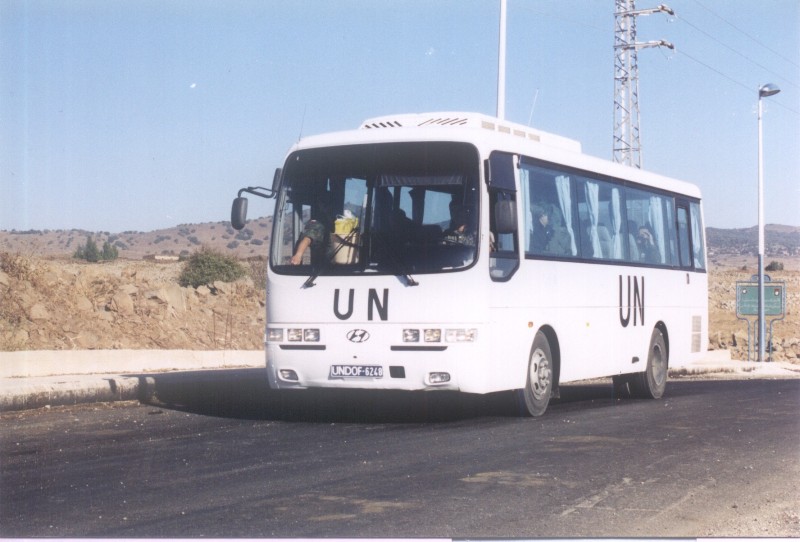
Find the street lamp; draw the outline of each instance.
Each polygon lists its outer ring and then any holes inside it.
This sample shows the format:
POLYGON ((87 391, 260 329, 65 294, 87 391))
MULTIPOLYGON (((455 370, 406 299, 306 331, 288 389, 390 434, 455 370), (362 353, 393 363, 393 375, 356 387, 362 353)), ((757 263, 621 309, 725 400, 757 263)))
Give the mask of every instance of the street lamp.
POLYGON ((763 176, 762 125, 762 98, 771 96, 780 92, 779 86, 771 83, 762 85, 759 89, 758 110, 758 323, 758 362, 764 361, 765 343, 764 284, 764 266, 763 261, 765 249, 764 230, 763 176))
POLYGON ((497 91, 497 103, 496 116, 501 120, 505 120, 505 104, 506 56, 507 0, 501 0, 500 5, 500 21, 498 51, 498 68, 497 91))

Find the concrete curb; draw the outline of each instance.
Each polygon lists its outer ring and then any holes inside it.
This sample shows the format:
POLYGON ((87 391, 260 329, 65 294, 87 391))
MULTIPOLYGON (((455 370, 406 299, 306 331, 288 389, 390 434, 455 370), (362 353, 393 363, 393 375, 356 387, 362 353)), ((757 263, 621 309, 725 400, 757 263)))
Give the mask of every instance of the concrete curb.
POLYGON ((173 350, 97 350, 75 351, 42 351, 0 352, 0 411, 10 411, 98 402, 145 400, 153 395, 156 380, 150 375, 183 371, 216 370, 238 368, 256 368, 265 366, 265 354, 263 350, 251 351, 234 350, 208 351, 173 350))
MULTIPOLYGON (((147 401, 154 396, 157 376, 165 373, 186 374, 188 382, 193 372, 245 368, 263 368, 265 364, 264 351, 142 351, 78 351, 0 352, 0 412, 16 411, 54 406, 62 406, 89 403, 123 401, 147 401)), ((772 377, 800 378, 800 365, 778 362, 767 363, 731 361, 729 351, 712 351, 703 360, 670 368, 670 376, 676 378, 701 375, 741 375, 749 378, 772 377)))
POLYGON ((152 377, 142 377, 110 375, 98 375, 93 377, 55 377, 28 379, 20 379, 7 386, 5 382, 0 386, 0 411, 11 411, 88 403, 145 400, 148 396, 147 391, 154 383, 152 377))
POLYGON ((261 366, 265 365, 265 352, 261 350, 217 350, 209 351, 187 350, 64 350, 62 351, 34 351, 0 352, 0 378, 42 377, 56 375, 116 374, 206 369, 215 369, 224 367, 261 366))

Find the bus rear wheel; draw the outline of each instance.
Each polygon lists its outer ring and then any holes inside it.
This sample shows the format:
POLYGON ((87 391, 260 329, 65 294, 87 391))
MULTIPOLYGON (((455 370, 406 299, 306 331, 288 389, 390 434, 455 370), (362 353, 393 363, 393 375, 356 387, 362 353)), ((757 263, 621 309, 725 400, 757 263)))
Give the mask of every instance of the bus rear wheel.
POLYGON ((526 386, 523 391, 524 400, 528 415, 536 417, 543 415, 550 401, 553 384, 553 363, 550 345, 548 339, 542 332, 538 332, 533 343, 529 360, 526 386))
POLYGON ((657 327, 652 332, 648 355, 647 366, 644 372, 633 375, 629 383, 631 394, 637 397, 656 399, 661 398, 665 390, 668 372, 668 355, 663 334, 657 327))

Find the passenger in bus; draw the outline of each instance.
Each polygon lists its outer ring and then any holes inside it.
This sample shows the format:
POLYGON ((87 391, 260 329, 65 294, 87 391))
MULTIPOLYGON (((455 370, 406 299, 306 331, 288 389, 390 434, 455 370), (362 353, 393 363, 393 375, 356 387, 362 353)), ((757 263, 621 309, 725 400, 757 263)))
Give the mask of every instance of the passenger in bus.
POLYGON ((557 208, 554 207, 549 213, 552 233, 550 238, 545 248, 545 253, 556 255, 570 255, 571 251, 572 239, 567 229, 564 224, 561 213, 557 208))
POLYGON ((328 237, 326 229, 321 222, 311 219, 305 226, 299 242, 298 243, 294 254, 289 261, 293 265, 299 265, 303 263, 303 256, 306 250, 311 248, 312 253, 324 250, 327 245, 327 239, 328 237))
POLYGON ((475 246, 476 240, 474 221, 470 212, 469 208, 461 205, 451 205, 451 224, 444 234, 444 240, 445 244, 453 244, 467 246, 475 246))
POLYGON ((638 230, 636 241, 641 260, 647 263, 661 263, 661 257, 660 252, 655 243, 655 239, 652 231, 649 225, 643 225, 638 230))
POLYGON ((532 250, 536 253, 543 253, 546 249, 553 236, 553 229, 550 223, 548 210, 540 204, 533 207, 533 229, 531 238, 532 250))
POLYGON ((640 257, 637 244, 636 239, 634 234, 638 231, 636 223, 632 220, 627 220, 628 234, 628 247, 630 254, 630 261, 639 261, 640 257))

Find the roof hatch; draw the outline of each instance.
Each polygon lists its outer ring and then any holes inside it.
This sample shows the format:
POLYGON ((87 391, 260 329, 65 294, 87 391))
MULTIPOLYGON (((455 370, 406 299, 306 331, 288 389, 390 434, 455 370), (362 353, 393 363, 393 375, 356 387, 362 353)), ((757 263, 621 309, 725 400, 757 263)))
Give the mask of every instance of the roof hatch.
POLYGON ((519 124, 509 122, 493 117, 477 113, 446 112, 444 113, 427 113, 391 115, 366 119, 358 129, 428 128, 445 127, 459 127, 484 129, 511 136, 517 137, 574 152, 581 152, 581 142, 519 124))

